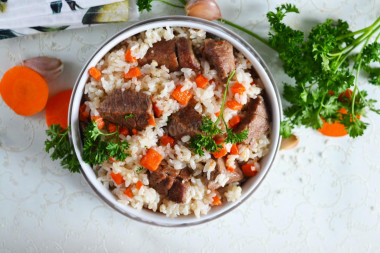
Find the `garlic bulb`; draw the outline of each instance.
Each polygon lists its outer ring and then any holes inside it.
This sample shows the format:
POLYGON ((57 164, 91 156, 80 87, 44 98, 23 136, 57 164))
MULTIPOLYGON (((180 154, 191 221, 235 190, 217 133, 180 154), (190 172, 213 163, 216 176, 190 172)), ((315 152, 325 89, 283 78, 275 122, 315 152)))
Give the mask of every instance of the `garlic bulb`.
POLYGON ((283 138, 281 143, 280 150, 289 150, 294 148, 298 145, 299 141, 299 140, 296 135, 292 135, 288 138, 283 138))
POLYGON ((36 57, 28 59, 23 61, 23 65, 32 69, 40 74, 46 81, 50 81, 56 79, 63 71, 63 67, 64 67, 62 62, 60 59, 42 56, 43 57, 36 57))
POLYGON ((219 7, 215 1, 216 0, 189 0, 186 5, 185 7, 186 13, 186 15, 191 16, 197 17, 209 20, 213 20, 220 19, 222 18, 221 13, 219 7))

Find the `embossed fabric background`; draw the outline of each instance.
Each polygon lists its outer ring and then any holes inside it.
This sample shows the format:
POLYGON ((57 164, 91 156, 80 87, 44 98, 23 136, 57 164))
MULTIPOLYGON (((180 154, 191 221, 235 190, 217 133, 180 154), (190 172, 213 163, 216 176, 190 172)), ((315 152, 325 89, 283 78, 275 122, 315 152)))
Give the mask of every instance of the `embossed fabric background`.
MULTIPOLYGON (((258 191, 246 202, 232 212, 214 221, 202 225, 185 228, 163 228, 142 224, 126 218, 103 203, 90 188, 81 175, 68 173, 60 168, 58 163, 52 162, 43 149, 45 134, 44 111, 27 119, 16 115, 0 100, 0 252, 208 252, 377 252, 380 247, 380 147, 380 118, 371 112, 366 119, 370 124, 364 135, 358 139, 342 138, 327 138, 312 130, 299 129, 300 145, 294 150, 280 152, 277 160, 258 191)), ((23 59, 39 55, 47 55, 61 58, 65 65, 64 73, 55 83, 50 83, 51 95, 72 87, 82 66, 101 43, 129 24, 114 24, 60 32, 40 34, 0 41, 0 77, 8 69, 23 59)), ((302 14, 289 16, 285 19, 296 28, 306 30, 327 18, 341 18, 350 22, 351 29, 356 30, 369 25, 380 15, 380 4, 378 0, 355 1, 351 0, 300 0, 295 2, 302 14)), ((268 30, 265 14, 286 1, 218 0, 225 18, 265 35, 268 30)), ((241 34, 257 49, 269 66, 280 89, 283 81, 290 81, 283 72, 281 65, 275 53, 250 37, 241 34)), ((182 14, 181 10, 170 8, 158 2, 153 2, 153 12, 142 14, 141 19, 171 14, 182 14)), ((380 89, 369 85, 362 79, 360 85, 369 91, 371 97, 380 100, 380 89)))

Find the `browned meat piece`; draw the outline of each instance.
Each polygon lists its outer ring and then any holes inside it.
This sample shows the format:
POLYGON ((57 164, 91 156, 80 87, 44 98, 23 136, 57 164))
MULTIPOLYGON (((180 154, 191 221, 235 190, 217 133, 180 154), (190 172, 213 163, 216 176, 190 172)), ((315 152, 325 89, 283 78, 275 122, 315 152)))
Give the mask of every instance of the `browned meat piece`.
POLYGON ((240 118, 241 116, 241 121, 233 131, 239 133, 247 129, 248 129, 248 138, 243 143, 250 144, 262 134, 266 132, 269 128, 270 124, 267 110, 263 99, 260 95, 255 99, 251 99, 247 104, 242 107, 240 118))
POLYGON ((183 182, 179 181, 181 180, 176 179, 173 184, 173 185, 169 191, 168 194, 169 199, 173 201, 178 203, 182 203, 185 202, 186 198, 186 193, 189 187, 189 183, 187 181, 183 182))
POLYGON ((150 96, 142 92, 137 92, 133 90, 128 89, 123 91, 119 89, 114 91, 109 95, 107 96, 98 109, 98 111, 103 118, 108 121, 115 124, 127 127, 130 130, 135 129, 139 131, 143 130, 149 125, 148 121, 153 113, 152 108, 152 104, 150 96))
POLYGON ((199 130, 200 124, 201 126, 202 116, 193 108, 195 103, 191 102, 187 106, 181 109, 175 113, 171 115, 170 120, 167 126, 167 130, 169 135, 175 139, 180 140, 183 136, 188 135, 191 137, 195 136, 199 130))
POLYGON ((167 196, 172 201, 179 203, 183 203, 185 200, 187 190, 189 186, 188 180, 190 179, 191 173, 187 167, 181 170, 177 170, 169 166, 165 160, 163 160, 160 165, 160 166, 155 172, 149 171, 149 185, 156 190, 159 194, 167 196))
POLYGON ((182 37, 178 39, 177 39, 176 43, 177 49, 177 53, 179 64, 181 68, 190 68, 194 70, 195 71, 199 71, 200 69, 200 64, 198 60, 195 56, 193 51, 192 44, 191 40, 190 40, 186 38, 182 37))
POLYGON ((151 63, 154 59, 161 67, 161 65, 165 65, 170 71, 174 71, 177 70, 179 65, 178 62, 176 54, 176 43, 174 39, 167 41, 163 39, 163 40, 160 41, 153 44, 153 47, 149 48, 149 49, 144 57, 138 61, 140 65, 144 65, 148 63, 151 63))
POLYGON ((231 172, 226 169, 224 158, 218 158, 216 161, 216 167, 214 171, 212 172, 210 176, 210 180, 206 180, 208 189, 213 190, 217 189, 221 187, 220 183, 215 181, 218 176, 222 174, 223 175, 229 180, 226 183, 226 185, 233 182, 238 182, 244 179, 244 176, 242 172, 237 163, 236 162, 236 166, 235 171, 231 172))
POLYGON ((233 53, 233 45, 228 42, 224 40, 220 41, 215 41, 212 39, 206 39, 203 51, 203 54, 212 66, 217 70, 218 74, 221 79, 226 79, 235 68, 235 59, 233 53))

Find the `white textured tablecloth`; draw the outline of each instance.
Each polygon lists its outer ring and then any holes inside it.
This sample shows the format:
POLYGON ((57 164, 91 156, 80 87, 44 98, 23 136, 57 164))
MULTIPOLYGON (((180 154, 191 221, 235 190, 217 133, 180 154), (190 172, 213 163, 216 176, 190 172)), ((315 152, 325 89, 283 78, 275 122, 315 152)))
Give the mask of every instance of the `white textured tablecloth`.
MULTIPOLYGON (((45 153, 43 145, 45 134, 44 112, 26 118, 15 115, 0 99, 0 252, 231 252, 378 252, 380 247, 380 130, 380 117, 370 112, 365 120, 371 124, 363 136, 357 139, 343 138, 327 138, 312 130, 298 130, 301 144, 294 150, 280 153, 274 165, 258 191, 246 202, 232 212, 214 221, 201 225, 185 228, 163 228, 142 224, 126 218, 109 207, 98 198, 79 174, 70 174, 64 170, 45 153)), ((9 68, 23 59, 40 55, 56 56, 65 62, 64 74, 50 86, 51 95, 72 87, 82 65, 101 43, 128 24, 115 24, 83 29, 51 33, 0 41, 0 77, 9 68)), ((372 23, 380 14, 380 0, 312 0, 295 1, 302 14, 289 16, 286 20, 297 28, 307 29, 326 18, 341 18, 349 21, 352 30, 357 30, 372 23)), ((224 17, 264 35, 268 30, 265 14, 284 1, 218 0, 224 17)), ((289 80, 283 72, 276 53, 243 34, 261 54, 269 66, 281 90, 283 81, 289 80)), ((141 15, 143 19, 168 14, 182 14, 181 10, 169 8, 155 1, 153 13, 141 15)), ((362 82, 361 86, 366 88, 372 98, 380 99, 380 88, 375 88, 362 82)))

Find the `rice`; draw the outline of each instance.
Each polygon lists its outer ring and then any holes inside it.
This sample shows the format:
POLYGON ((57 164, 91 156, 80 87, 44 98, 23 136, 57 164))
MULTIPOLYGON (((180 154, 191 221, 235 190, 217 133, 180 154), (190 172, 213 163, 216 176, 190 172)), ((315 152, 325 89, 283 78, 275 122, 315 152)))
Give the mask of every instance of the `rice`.
MULTIPOLYGON (((177 27, 154 28, 128 39, 107 53, 104 57, 96 66, 101 72, 103 77, 98 81, 90 77, 85 86, 84 93, 88 99, 85 103, 90 110, 90 116, 99 116, 97 109, 106 96, 117 89, 125 90, 130 89, 143 92, 151 97, 156 107, 162 111, 162 116, 155 119, 155 126, 150 126, 136 135, 120 137, 130 142, 129 155, 124 161, 108 161, 94 167, 99 181, 110 190, 119 202, 137 209, 147 208, 155 212, 159 211, 169 217, 193 214, 197 217, 208 213, 213 205, 213 198, 217 195, 216 191, 209 190, 204 183, 206 179, 210 180, 211 173, 216 170, 216 162, 212 158, 212 154, 206 150, 203 156, 192 153, 191 149, 186 145, 192 139, 187 135, 183 136, 179 144, 162 146, 158 145, 159 139, 165 134, 164 130, 171 115, 181 108, 178 102, 172 98, 171 94, 178 84, 183 85, 182 90, 191 90, 196 103, 194 108, 198 113, 215 121, 218 117, 214 114, 220 111, 224 89, 223 85, 218 85, 214 82, 210 82, 206 88, 198 88, 195 82, 196 73, 191 69, 185 68, 172 72, 164 66, 160 66, 155 61, 140 67, 142 77, 125 80, 123 75, 134 67, 138 66, 137 62, 129 63, 124 60, 126 51, 130 48, 132 56, 138 59, 142 58, 153 44, 162 40, 169 40, 175 37, 185 37, 190 39, 194 48, 200 48, 206 38, 206 32, 202 30, 177 27), (176 203, 158 194, 156 190, 149 186, 148 170, 140 166, 140 161, 147 149, 152 147, 161 154, 171 167, 177 170, 188 168, 193 172, 190 180, 185 203, 176 203), (111 178, 111 173, 118 173, 123 176, 124 182, 118 185, 111 178), (128 189, 132 192, 132 198, 123 193, 128 189), (135 186, 139 180, 144 186, 139 189, 135 186)), ((229 95, 228 99, 233 99, 244 105, 252 98, 256 98, 262 90, 253 84, 253 79, 248 69, 252 67, 250 62, 240 53, 235 53, 236 63, 236 74, 230 86, 239 81, 247 90, 242 94, 229 95)), ((246 162, 250 160, 258 160, 266 154, 270 144, 268 134, 264 134, 255 141, 254 145, 238 144, 239 155, 227 155, 226 160, 226 167, 236 168, 236 162, 246 162)), ((229 178, 222 174, 216 177, 215 181, 224 188, 223 198, 230 202, 237 201, 243 193, 239 183, 228 184, 229 178)), ((211 68, 209 62, 202 58, 200 62, 203 76, 209 80, 217 79, 217 71, 211 68)), ((227 122, 239 112, 226 108, 223 116, 227 122)), ((232 144, 227 144, 226 149, 230 150, 232 144)), ((224 127, 221 121, 219 127, 224 127)))

